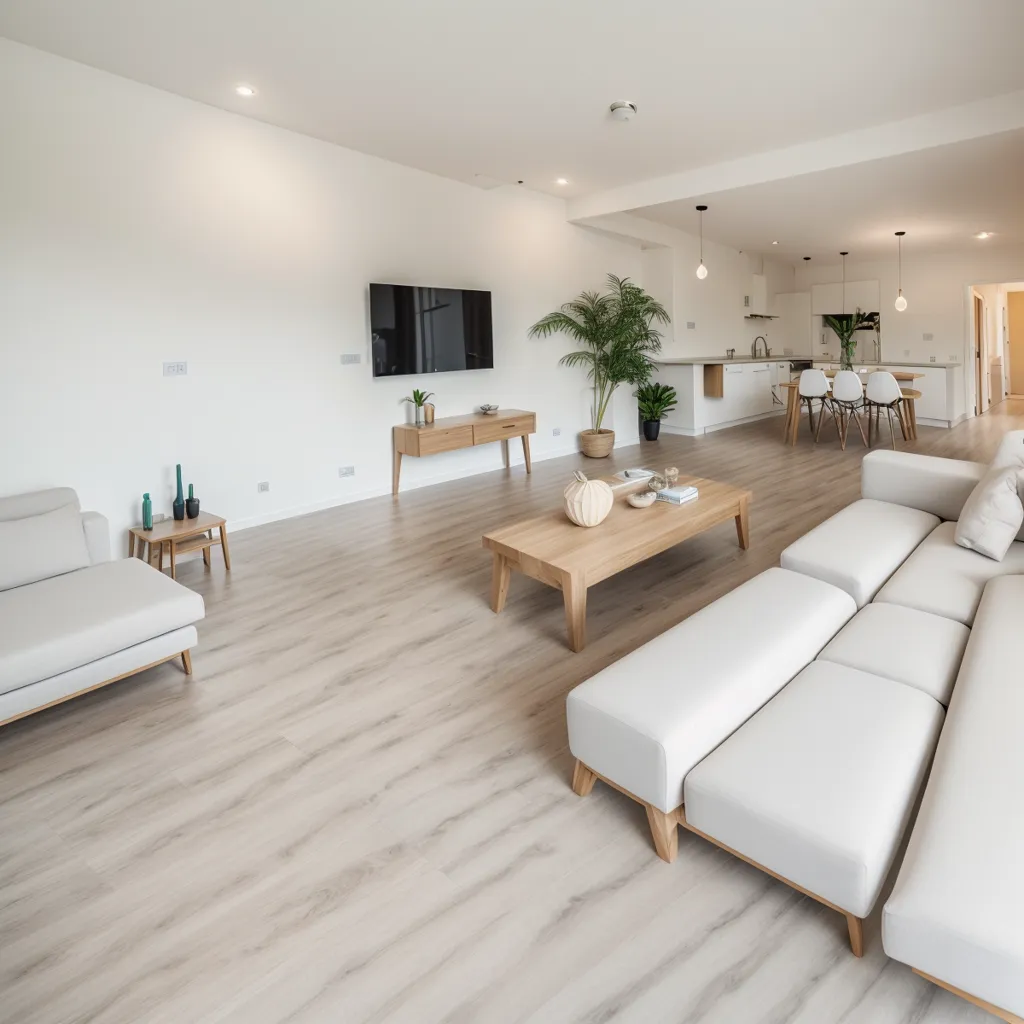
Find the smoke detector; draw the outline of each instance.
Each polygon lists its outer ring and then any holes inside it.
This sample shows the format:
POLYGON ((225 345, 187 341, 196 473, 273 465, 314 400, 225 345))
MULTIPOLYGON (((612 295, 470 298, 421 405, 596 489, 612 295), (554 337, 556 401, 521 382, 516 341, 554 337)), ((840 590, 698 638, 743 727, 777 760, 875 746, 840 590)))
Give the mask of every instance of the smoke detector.
POLYGON ((620 121, 629 121, 637 114, 637 104, 627 101, 615 101, 610 106, 609 110, 613 119, 620 121))

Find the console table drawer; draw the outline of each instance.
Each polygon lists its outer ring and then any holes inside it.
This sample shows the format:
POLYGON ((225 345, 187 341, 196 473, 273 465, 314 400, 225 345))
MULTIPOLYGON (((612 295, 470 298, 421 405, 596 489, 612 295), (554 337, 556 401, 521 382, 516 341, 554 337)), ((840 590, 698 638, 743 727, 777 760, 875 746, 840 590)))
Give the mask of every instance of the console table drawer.
POLYGON ((479 423, 473 425, 473 443, 477 445, 496 441, 517 436, 535 431, 535 418, 530 416, 513 419, 498 419, 493 423, 479 423))
POLYGON ((437 427, 422 429, 418 432, 419 454, 424 455, 459 449, 471 446, 474 442, 472 424, 452 427, 437 427))

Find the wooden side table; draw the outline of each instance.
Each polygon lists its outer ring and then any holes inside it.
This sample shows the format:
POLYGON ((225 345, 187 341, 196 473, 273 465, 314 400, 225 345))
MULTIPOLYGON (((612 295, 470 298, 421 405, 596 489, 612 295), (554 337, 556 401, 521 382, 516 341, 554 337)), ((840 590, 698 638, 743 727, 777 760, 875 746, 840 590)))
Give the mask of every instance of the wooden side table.
POLYGON ((139 557, 163 571, 165 545, 169 552, 170 576, 176 580, 176 558, 178 554, 201 549, 205 567, 210 568, 210 548, 220 543, 226 571, 231 568, 226 526, 226 521, 221 517, 205 512, 201 512, 195 519, 174 520, 167 519, 155 524, 152 530, 145 530, 140 526, 132 527, 129 532, 129 557, 139 557))

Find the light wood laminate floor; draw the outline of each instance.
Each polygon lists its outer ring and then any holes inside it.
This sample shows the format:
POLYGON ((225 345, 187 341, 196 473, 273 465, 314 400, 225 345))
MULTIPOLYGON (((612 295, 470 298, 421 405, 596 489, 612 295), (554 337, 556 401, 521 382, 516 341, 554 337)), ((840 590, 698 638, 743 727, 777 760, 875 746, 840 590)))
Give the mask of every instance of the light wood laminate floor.
MULTIPOLYGON (((692 835, 681 833, 678 861, 668 866, 654 854, 642 808, 600 784, 585 801, 571 794, 563 699, 572 686, 772 563, 785 545, 858 495, 860 447, 841 452, 829 424, 816 448, 804 432, 793 450, 783 443, 781 418, 692 439, 668 436, 597 464, 575 457, 537 463, 531 479, 519 468, 339 508, 235 534, 231 575, 185 563, 178 575, 208 602, 190 682, 170 664, 0 730, 0 1021, 9 1022, 467 1022, 743 1022, 980 1024, 989 1017, 883 957, 876 917, 869 922, 863 961, 849 954, 844 919, 692 835), (554 504, 577 464, 602 471, 637 463, 668 465, 752 489, 751 551, 740 551, 731 522, 593 588, 589 604, 589 644, 580 655, 566 649, 561 594, 517 575, 502 616, 488 609, 491 560, 479 541, 484 531, 554 504)), ((910 450, 988 460, 1004 430, 1024 426, 1024 402, 1012 402, 950 431, 922 427, 910 450)))

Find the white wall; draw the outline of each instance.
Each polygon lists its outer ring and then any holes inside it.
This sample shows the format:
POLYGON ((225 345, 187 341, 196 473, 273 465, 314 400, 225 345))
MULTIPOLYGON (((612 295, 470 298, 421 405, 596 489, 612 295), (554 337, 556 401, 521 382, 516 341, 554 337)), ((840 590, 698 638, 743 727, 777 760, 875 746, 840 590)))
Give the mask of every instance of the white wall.
MULTIPOLYGON (((1024 251, 1015 254, 988 256, 981 250, 973 257, 916 258, 910 245, 904 245, 903 292, 908 301, 908 309, 900 314, 893 306, 897 293, 897 261, 847 262, 847 280, 879 280, 881 295, 881 337, 883 357, 890 360, 928 362, 932 355, 939 362, 964 361, 969 312, 965 299, 967 285, 1020 279, 1024 274, 1024 251), (933 334, 932 340, 925 340, 924 334, 933 334)), ((796 267, 797 290, 804 290, 816 283, 831 283, 841 280, 841 266, 810 263, 796 267)))
MULTIPOLYGON (((390 428, 405 417, 398 400, 416 385, 435 391, 438 416, 463 413, 485 400, 538 411, 535 459, 575 450, 575 433, 588 425, 585 376, 556 364, 570 342, 526 339, 528 326, 583 288, 599 288, 607 271, 639 278, 642 254, 634 247, 565 222, 564 203, 514 189, 483 191, 264 125, 0 40, 0 351, 4 386, 0 410, 0 494, 60 484, 77 488, 85 506, 106 512, 117 532, 138 520, 141 493, 152 491, 156 511, 169 511, 174 463, 179 461, 205 507, 241 526, 390 490, 390 428), (367 286, 371 280, 482 288, 493 291, 495 370, 374 380, 369 365, 367 286), (187 378, 162 378, 163 361, 188 361, 187 378), (340 366, 341 353, 359 353, 361 365, 340 366), (355 478, 338 479, 341 465, 355 465, 355 478), (270 494, 256 494, 260 480, 271 481, 270 494)), ((497 445, 404 462, 403 487, 501 466, 497 445)), ((622 388, 612 415, 623 443, 636 438, 635 400, 622 388)))

